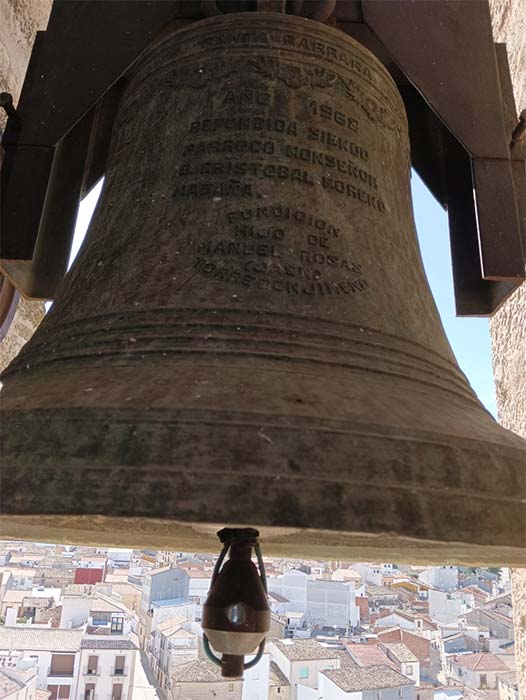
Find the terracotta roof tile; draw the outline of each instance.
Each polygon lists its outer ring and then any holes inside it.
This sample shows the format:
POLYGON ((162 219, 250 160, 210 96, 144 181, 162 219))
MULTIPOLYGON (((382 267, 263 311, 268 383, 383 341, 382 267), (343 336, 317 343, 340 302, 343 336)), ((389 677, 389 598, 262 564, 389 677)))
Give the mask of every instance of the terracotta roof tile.
POLYGON ((302 640, 298 639, 292 640, 278 640, 274 641, 276 648, 288 659, 292 661, 296 661, 322 659, 333 659, 337 658, 335 651, 324 646, 315 640, 309 639, 302 640))
POLYGON ((281 670, 275 662, 271 660, 270 664, 269 675, 269 687, 282 686, 288 686, 290 685, 289 681, 281 670))
POLYGON ((378 631, 378 638, 381 643, 401 642, 407 646, 420 662, 425 662, 429 660, 430 656, 430 640, 420 636, 414 632, 399 628, 390 628, 378 631))
POLYGON ((3 698, 12 694, 20 690, 25 686, 17 681, 12 679, 5 674, 0 670, 0 698, 3 698))
POLYGON ((488 652, 479 652, 477 653, 467 654, 453 657, 452 662, 459 666, 470 670, 483 671, 509 671, 509 667, 496 656, 488 652))
POLYGON ((400 642, 383 643, 381 648, 384 648, 389 652, 395 657, 397 661, 405 663, 413 663, 418 661, 418 659, 404 643, 400 642))
POLYGON ((378 665, 365 668, 328 670, 321 672, 345 692, 356 692, 360 691, 408 686, 414 686, 414 682, 386 665, 378 665))
POLYGON ((387 656, 378 646, 370 644, 349 644, 347 647, 348 652, 360 667, 371 667, 381 665, 386 665, 394 670, 398 670, 396 664, 390 659, 387 656))
POLYGON ((222 677, 220 668, 208 660, 204 659, 198 659, 177 666, 174 670, 172 678, 176 683, 203 683, 207 682, 211 683, 226 682, 242 682, 236 679, 222 677))
POLYGON ((100 649, 131 650, 139 648, 129 639, 117 639, 100 638, 96 639, 83 639, 80 646, 84 649, 100 649))
POLYGON ((0 626, 0 649, 29 651, 38 650, 56 652, 77 652, 80 648, 80 644, 83 634, 83 630, 71 630, 61 629, 26 627, 10 627, 0 626))

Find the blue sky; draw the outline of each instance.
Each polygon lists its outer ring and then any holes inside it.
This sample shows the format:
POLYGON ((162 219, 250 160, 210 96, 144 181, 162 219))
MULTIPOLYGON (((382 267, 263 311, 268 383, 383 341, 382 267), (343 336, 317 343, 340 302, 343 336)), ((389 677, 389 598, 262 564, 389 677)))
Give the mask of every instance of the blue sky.
POLYGON ((413 204, 419 241, 427 277, 447 335, 459 364, 482 403, 496 417, 497 413, 494 381, 492 371, 489 320, 485 318, 456 317, 447 214, 433 197, 417 174, 413 170, 412 181, 413 204))
MULTIPOLYGON (((412 185, 414 210, 419 240, 426 273, 448 337, 459 364, 481 401, 492 414, 496 416, 495 390, 492 373, 489 328, 489 320, 478 318, 457 318, 455 314, 454 292, 449 241, 447 214, 432 196, 418 176, 413 170, 412 185)), ((102 187, 102 180, 81 203, 75 233, 70 264, 78 252, 102 187)))

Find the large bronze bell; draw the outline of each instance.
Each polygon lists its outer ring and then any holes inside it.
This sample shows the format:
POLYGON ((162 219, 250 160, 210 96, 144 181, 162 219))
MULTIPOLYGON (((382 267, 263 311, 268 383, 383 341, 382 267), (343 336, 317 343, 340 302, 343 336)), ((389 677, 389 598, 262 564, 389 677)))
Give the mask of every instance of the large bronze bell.
POLYGON ((213 549, 215 523, 260 527, 267 552, 333 557, 526 564, 526 456, 522 440, 498 426, 478 401, 456 363, 443 330, 422 267, 411 210, 407 124, 402 100, 389 74, 371 53, 339 31, 312 21, 278 14, 240 13, 211 18, 165 36, 147 50, 133 70, 119 110, 103 193, 85 244, 47 318, 3 377, 2 535, 8 536, 213 549))

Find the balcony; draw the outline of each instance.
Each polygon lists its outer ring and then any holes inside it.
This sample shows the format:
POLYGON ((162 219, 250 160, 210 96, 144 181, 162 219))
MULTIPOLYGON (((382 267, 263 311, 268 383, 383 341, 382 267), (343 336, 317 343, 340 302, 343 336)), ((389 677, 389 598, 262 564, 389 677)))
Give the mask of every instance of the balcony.
POLYGON ((114 668, 111 672, 110 676, 127 676, 128 674, 128 667, 124 667, 126 668, 114 668))
POLYGON ((72 669, 72 671, 67 671, 61 672, 56 670, 50 669, 48 669, 48 679, 57 678, 73 678, 74 674, 72 669))
POLYGON ((98 676, 100 675, 100 671, 98 667, 97 668, 93 668, 85 667, 83 673, 84 676, 98 676))

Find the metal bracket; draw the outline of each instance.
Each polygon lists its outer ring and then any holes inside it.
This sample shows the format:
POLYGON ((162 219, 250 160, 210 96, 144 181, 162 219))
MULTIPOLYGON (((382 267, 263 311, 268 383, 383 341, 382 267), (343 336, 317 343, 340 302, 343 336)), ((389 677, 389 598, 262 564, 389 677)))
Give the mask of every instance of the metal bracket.
MULTIPOLYGON (((516 137, 517 115, 504 45, 493 43, 488 0, 473 0, 469 4, 458 0, 361 0, 338 0, 329 21, 371 49, 390 71, 403 95, 409 119, 412 163, 434 195, 448 211, 457 309, 459 315, 491 315, 520 284, 525 277, 526 219, 525 143, 516 137)), ((87 192, 104 170, 111 129, 125 73, 155 35, 171 22, 181 27, 203 17, 203 0, 54 0, 47 32, 38 34, 17 110, 19 124, 10 118, 3 141, 6 153, 1 175, 2 268, 25 295, 52 298, 63 276, 73 231, 74 217, 80 193, 87 192)), ((310 15, 335 3, 289 0, 284 9, 310 15)), ((214 3, 215 9, 232 5, 225 1, 214 3)))

